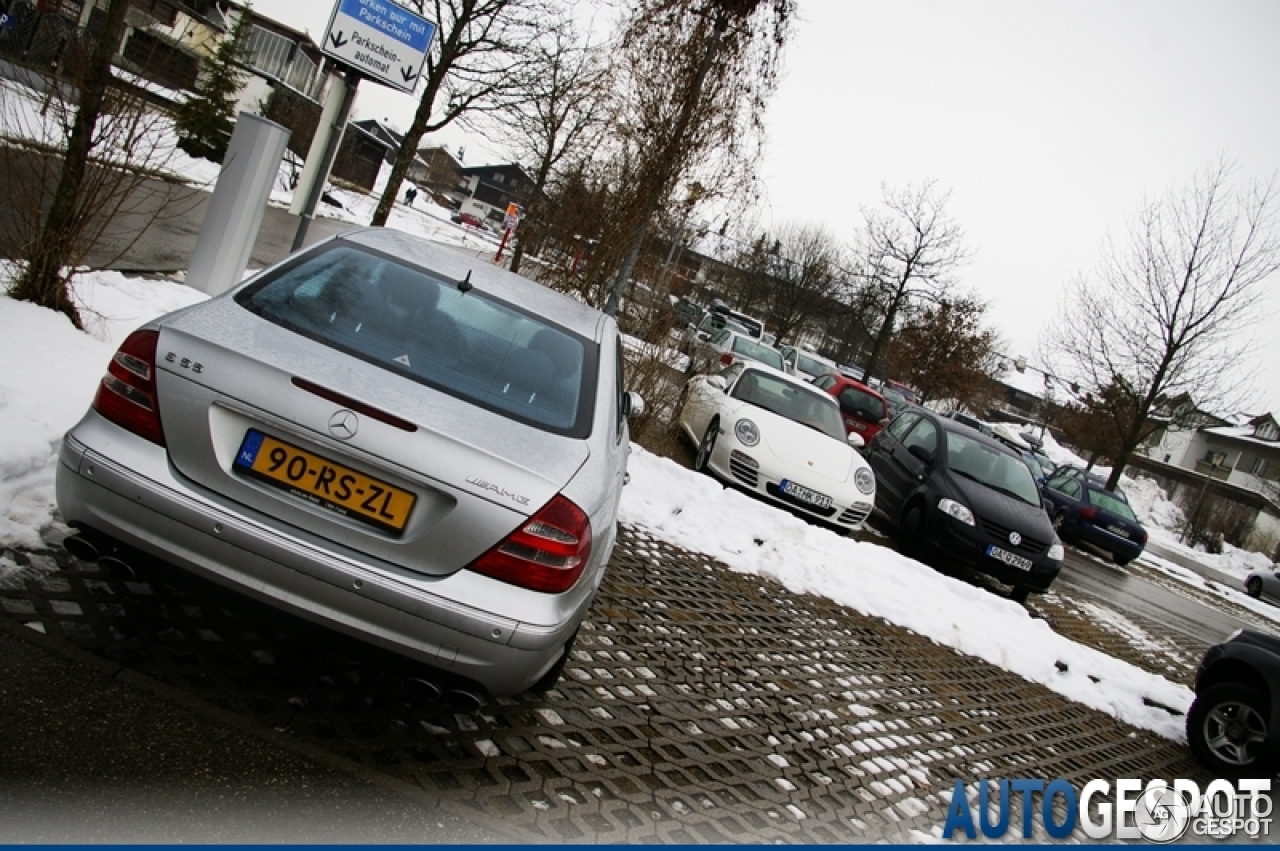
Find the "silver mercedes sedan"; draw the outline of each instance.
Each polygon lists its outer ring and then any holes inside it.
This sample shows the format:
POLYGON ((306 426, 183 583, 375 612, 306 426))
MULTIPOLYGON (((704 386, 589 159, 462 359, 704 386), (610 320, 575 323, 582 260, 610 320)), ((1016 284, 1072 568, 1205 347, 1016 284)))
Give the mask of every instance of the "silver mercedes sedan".
POLYGON ((554 685, 602 578, 616 539, 616 516, 630 448, 626 419, 643 407, 639 397, 624 390, 621 339, 612 317, 469 255, 391 230, 371 229, 338 236, 284 260, 220 296, 163 317, 134 332, 116 352, 88 413, 64 438, 57 475, 57 501, 64 519, 94 543, 131 547, 286 610, 466 678, 499 697, 554 685))

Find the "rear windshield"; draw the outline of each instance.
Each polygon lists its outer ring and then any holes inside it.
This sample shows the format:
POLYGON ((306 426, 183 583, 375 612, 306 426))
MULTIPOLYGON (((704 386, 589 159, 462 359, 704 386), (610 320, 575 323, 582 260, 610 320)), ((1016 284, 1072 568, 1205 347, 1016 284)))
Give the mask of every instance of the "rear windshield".
POLYGON ((839 398, 840 407, 845 414, 862 420, 878 422, 887 418, 886 406, 882 399, 856 387, 847 386, 840 391, 839 398))
POLYGON ((750 338, 742 336, 735 336, 731 347, 734 352, 774 367, 780 370, 785 369, 780 352, 750 338))
POLYGON ((277 274, 238 293, 235 300, 263 318, 366 361, 520 421, 569 436, 588 436, 594 402, 597 346, 586 339, 473 289, 463 294, 452 281, 368 250, 340 244, 306 257, 277 274))
POLYGON ((810 376, 816 376, 826 374, 834 369, 833 365, 813 358, 802 353, 799 353, 797 361, 797 366, 799 370, 810 376))
POLYGON ((1137 522, 1136 517, 1128 504, 1122 499, 1105 491, 1088 488, 1087 493, 1089 502, 1094 506, 1131 521, 1137 522))

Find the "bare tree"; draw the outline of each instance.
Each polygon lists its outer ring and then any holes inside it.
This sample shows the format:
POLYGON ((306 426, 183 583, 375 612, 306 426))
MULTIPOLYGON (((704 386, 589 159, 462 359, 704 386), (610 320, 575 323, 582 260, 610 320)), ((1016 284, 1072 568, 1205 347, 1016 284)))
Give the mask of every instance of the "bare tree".
POLYGON ((48 212, 38 233, 24 251, 26 264, 11 293, 14 298, 25 300, 66 313, 77 327, 82 327, 77 310, 67 291, 67 268, 71 246, 77 244, 76 233, 95 211, 81 203, 81 186, 89 169, 98 121, 106 106, 113 57, 123 34, 129 0, 111 0, 101 30, 78 79, 78 105, 71 120, 59 176, 48 212))
POLYGON ((79 35, 64 52, 55 78, 31 75, 26 82, 44 86, 43 94, 17 81, 0 83, 0 183, 8 194, 7 214, 0 222, 0 238, 7 253, 22 263, 10 295, 65 313, 80 328, 81 316, 68 288, 76 269, 86 264, 105 266, 124 255, 154 220, 196 204, 199 193, 170 174, 169 166, 176 141, 171 116, 156 109, 129 74, 112 77, 111 62, 124 26, 127 0, 112 0, 101 32, 79 35))
POLYGON ((511 94, 524 49, 535 39, 540 19, 544 19, 542 0, 417 0, 412 4, 439 27, 425 62, 424 86, 412 121, 403 138, 386 185, 370 223, 373 227, 385 225, 424 135, 447 126, 464 115, 498 109, 511 94), (445 102, 437 114, 437 102, 443 94, 445 102))
POLYGON ((1180 190, 1173 190, 1161 199, 1144 201, 1133 219, 1124 244, 1109 242, 1096 273, 1075 281, 1066 297, 1064 314, 1072 320, 1052 327, 1045 345, 1065 362, 1064 370, 1105 404, 1117 448, 1108 485, 1115 488, 1134 450, 1160 425, 1149 417, 1157 402, 1187 391, 1207 410, 1229 406, 1243 388, 1230 368, 1246 357, 1249 341, 1242 331, 1261 318, 1258 309, 1266 281, 1280 268, 1280 233, 1277 229, 1277 190, 1274 180, 1231 188, 1232 165, 1221 159, 1180 190))
POLYGON ((498 126, 485 134, 513 149, 516 160, 525 166, 533 181, 528 198, 523 199, 523 218, 509 268, 518 272, 527 245, 539 243, 544 233, 547 210, 546 190, 554 178, 563 177, 564 166, 588 159, 607 123, 609 68, 604 50, 579 36, 573 20, 566 17, 548 26, 545 36, 536 41, 526 53, 526 60, 516 73, 513 101, 492 114, 498 126))
POLYGON ((761 231, 734 257, 733 264, 738 270, 737 290, 744 305, 762 314, 779 343, 791 342, 805 326, 820 324, 823 318, 842 307, 840 301, 845 285, 840 269, 841 248, 830 233, 817 226, 792 224, 784 226, 775 233, 761 231))
POLYGON ((778 59, 789 30, 794 0, 639 0, 624 25, 620 45, 618 85, 625 108, 616 130, 622 180, 616 183, 616 229, 605 234, 596 257, 596 281, 612 277, 605 309, 614 313, 623 287, 631 279, 654 217, 682 181, 716 188, 726 176, 751 174, 750 162, 758 155, 764 105, 776 86, 778 59), (697 174, 699 169, 718 172, 716 176, 697 174))
POLYGON ((896 191, 883 187, 883 209, 864 210, 865 228, 860 236, 857 252, 866 296, 877 303, 883 317, 865 365, 867 378, 877 374, 881 359, 895 332, 899 314, 921 300, 936 302, 949 290, 955 270, 970 256, 963 245, 963 230, 945 211, 950 192, 940 192, 932 180, 896 191))

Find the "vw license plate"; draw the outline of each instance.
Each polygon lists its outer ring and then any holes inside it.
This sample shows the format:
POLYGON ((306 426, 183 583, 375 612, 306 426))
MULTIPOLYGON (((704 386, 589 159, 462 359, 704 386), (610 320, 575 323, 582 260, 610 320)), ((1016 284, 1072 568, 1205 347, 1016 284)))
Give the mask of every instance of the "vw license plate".
POLYGON ((1008 565, 1025 571, 1029 571, 1033 565, 1030 559, 1011 553, 993 545, 989 545, 986 550, 987 555, 1008 565))
POLYGON ((232 466, 241 472, 323 508, 381 529, 399 533, 405 527, 416 498, 414 494, 373 478, 255 430, 248 430, 232 466))
POLYGON ((831 497, 785 479, 779 483, 780 490, 799 500, 821 508, 829 508, 832 504, 831 497))

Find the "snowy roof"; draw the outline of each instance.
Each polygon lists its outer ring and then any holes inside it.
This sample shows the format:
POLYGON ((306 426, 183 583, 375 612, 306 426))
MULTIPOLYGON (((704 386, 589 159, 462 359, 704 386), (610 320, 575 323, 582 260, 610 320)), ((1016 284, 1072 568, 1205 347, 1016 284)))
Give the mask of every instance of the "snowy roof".
POLYGON ((1254 426, 1226 426, 1202 429, 1205 433, 1268 448, 1272 450, 1280 450, 1280 442, 1273 440, 1266 440, 1254 437, 1254 426))
POLYGON ((1044 398, 1045 386, 1045 379, 1044 374, 1032 368, 1027 368, 1024 372, 1019 372, 1015 369, 1009 369, 1000 376, 999 380, 1007 386, 1040 399, 1044 398))

